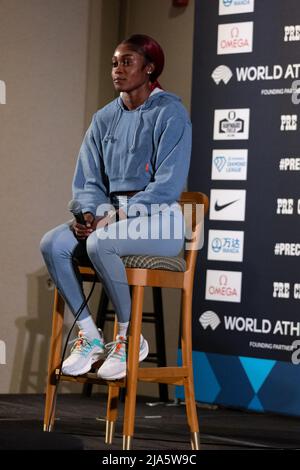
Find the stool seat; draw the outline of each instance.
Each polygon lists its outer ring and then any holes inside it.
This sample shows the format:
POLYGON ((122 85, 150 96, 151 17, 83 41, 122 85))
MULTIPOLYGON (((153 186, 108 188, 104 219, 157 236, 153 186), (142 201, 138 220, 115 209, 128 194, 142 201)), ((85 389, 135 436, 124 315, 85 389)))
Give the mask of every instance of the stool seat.
MULTIPOLYGON (((121 260, 122 260, 126 268, 135 268, 157 270, 162 270, 178 272, 182 272, 186 271, 186 262, 184 258, 180 257, 151 256, 149 255, 128 255, 124 256, 121 256, 121 260)), ((83 256, 79 257, 75 256, 72 258, 81 266, 94 268, 90 260, 87 256, 83 256)))
POLYGON ((151 256, 147 255, 129 255, 121 257, 121 258, 126 268, 138 268, 145 269, 173 271, 180 272, 184 272, 186 269, 186 262, 184 258, 178 257, 151 256))

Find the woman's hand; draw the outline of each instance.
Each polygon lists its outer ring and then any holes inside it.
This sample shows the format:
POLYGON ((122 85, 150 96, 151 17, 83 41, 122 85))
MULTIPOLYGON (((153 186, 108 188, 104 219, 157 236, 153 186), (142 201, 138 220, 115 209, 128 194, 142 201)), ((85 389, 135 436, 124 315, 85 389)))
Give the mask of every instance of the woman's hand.
POLYGON ((86 239, 95 229, 96 231, 97 224, 101 219, 106 218, 102 216, 98 216, 94 217, 93 213, 88 212, 84 214, 83 215, 85 222, 86 220, 86 225, 79 224, 75 219, 73 223, 72 228, 74 233, 77 239, 82 240, 86 239))

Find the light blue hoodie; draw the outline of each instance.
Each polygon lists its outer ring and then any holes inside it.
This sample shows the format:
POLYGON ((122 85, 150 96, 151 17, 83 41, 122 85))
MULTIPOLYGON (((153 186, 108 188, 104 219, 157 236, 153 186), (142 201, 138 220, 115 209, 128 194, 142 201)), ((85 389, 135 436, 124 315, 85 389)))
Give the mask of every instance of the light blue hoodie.
POLYGON ((171 204, 178 199, 185 185, 189 170, 191 149, 191 124, 188 114, 179 97, 171 93, 161 91, 152 93, 146 101, 137 109, 130 111, 125 108, 120 96, 95 113, 90 126, 87 131, 79 153, 73 181, 73 198, 78 200, 81 204, 83 212, 89 212, 96 214, 98 206, 103 203, 110 203, 109 193, 120 191, 140 191, 128 200, 127 209, 136 204, 144 204, 150 213, 150 204, 171 204))

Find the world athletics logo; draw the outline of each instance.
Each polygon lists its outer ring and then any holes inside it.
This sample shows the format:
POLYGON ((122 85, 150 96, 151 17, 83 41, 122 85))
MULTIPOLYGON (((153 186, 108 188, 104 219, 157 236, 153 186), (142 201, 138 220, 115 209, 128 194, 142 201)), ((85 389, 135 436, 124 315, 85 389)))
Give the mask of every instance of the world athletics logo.
POLYGON ((214 70, 211 76, 217 85, 222 81, 226 84, 230 81, 233 75, 232 70, 231 72, 230 68, 225 65, 220 65, 214 70))
POLYGON ((216 313, 212 311, 206 311, 200 316, 199 321, 203 328, 203 329, 207 329, 207 328, 209 325, 211 329, 214 330, 219 326, 221 322, 220 319, 216 313))

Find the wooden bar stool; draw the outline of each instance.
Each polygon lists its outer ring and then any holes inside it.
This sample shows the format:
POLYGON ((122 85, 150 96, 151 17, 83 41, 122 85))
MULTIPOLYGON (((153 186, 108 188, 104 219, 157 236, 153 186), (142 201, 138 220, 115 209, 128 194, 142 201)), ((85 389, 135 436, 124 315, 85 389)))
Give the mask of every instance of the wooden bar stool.
MULTIPOLYGON (((126 270, 128 283, 132 288, 132 309, 128 339, 127 376, 123 380, 105 381, 97 378, 95 373, 89 373, 79 377, 61 376, 61 380, 83 383, 106 383, 108 387, 108 393, 105 442, 109 444, 112 442, 115 424, 118 414, 118 400, 120 387, 126 387, 126 391, 123 430, 123 450, 131 450, 134 431, 137 383, 141 381, 168 384, 183 385, 185 390, 185 398, 187 419, 191 434, 191 445, 193 450, 199 450, 199 427, 194 392, 192 360, 192 336, 191 332, 192 318, 192 304, 195 266, 201 239, 204 217, 208 209, 208 199, 206 195, 198 192, 183 192, 179 201, 184 208, 184 214, 187 222, 186 229, 193 232, 193 240, 188 240, 189 246, 185 251, 184 258, 177 257, 129 256, 122 257, 126 270), (181 334, 182 366, 145 368, 139 366, 139 350, 143 308, 144 287, 159 287, 178 288, 182 290, 181 313, 181 334), (202 217, 200 207, 202 208, 202 217)), ((44 420, 44 431, 51 431, 54 423, 54 397, 55 385, 59 371, 62 337, 64 302, 56 290, 54 302, 52 333, 50 349, 44 420)), ((84 280, 94 280, 95 272, 91 267, 78 267, 84 280)), ((117 323, 115 319, 114 338, 116 335, 116 329, 117 323)))

